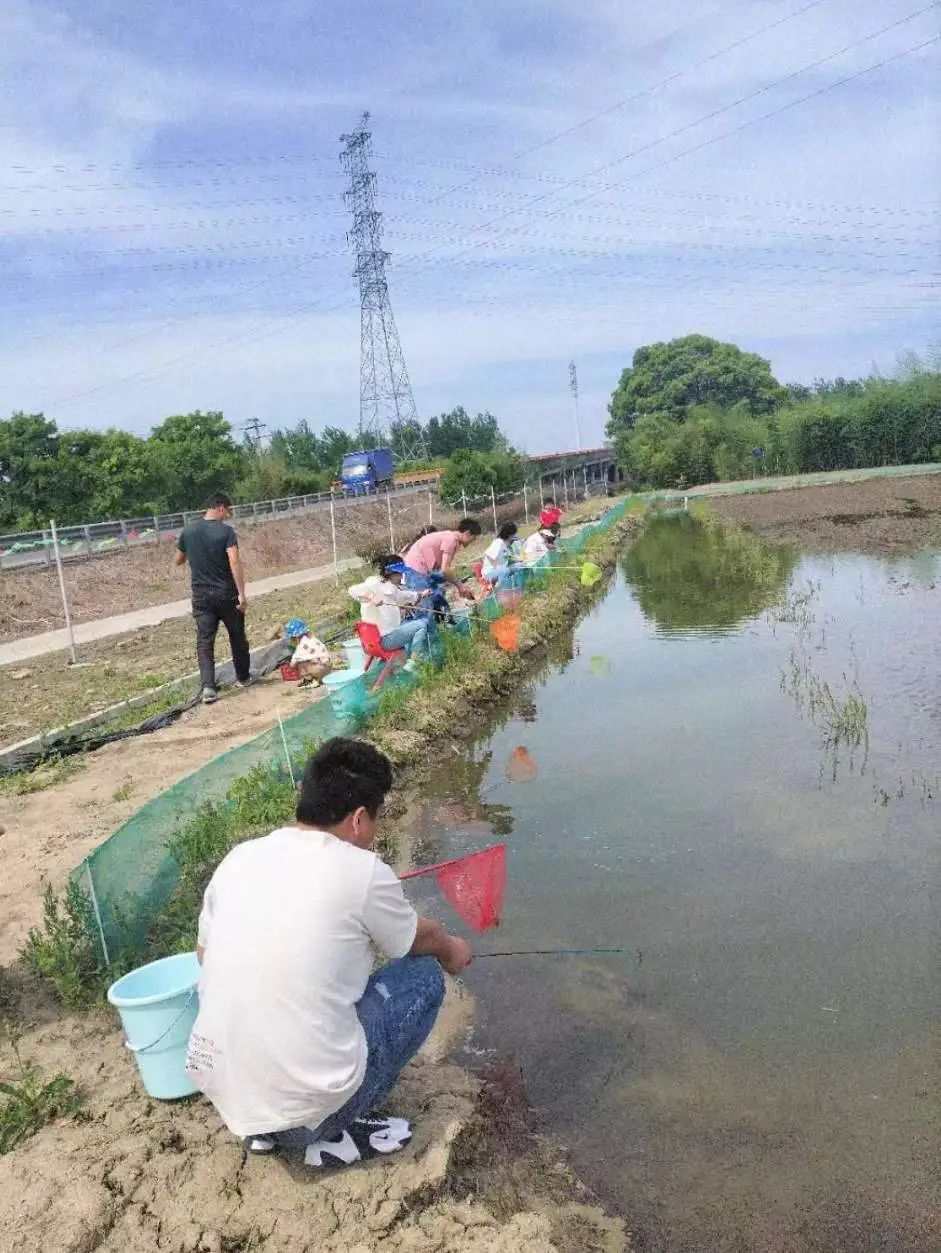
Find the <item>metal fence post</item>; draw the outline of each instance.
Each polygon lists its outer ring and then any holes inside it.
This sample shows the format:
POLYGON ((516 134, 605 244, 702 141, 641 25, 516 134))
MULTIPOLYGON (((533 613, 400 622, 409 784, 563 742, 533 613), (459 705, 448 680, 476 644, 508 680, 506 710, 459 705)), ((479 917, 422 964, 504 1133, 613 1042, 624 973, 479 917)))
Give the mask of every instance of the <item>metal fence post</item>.
POLYGON ((530 520, 529 513, 527 485, 524 481, 523 488, 524 509, 525 521, 528 527, 530 520))
POLYGON ((91 557, 91 539, 90 528, 87 524, 82 527, 86 545, 86 556, 89 560, 91 557))
POLYGON ((47 541, 49 537, 49 533, 47 529, 43 529, 42 534, 44 559, 47 566, 51 565, 53 560, 47 541))
POLYGON ((544 487, 542 474, 540 473, 539 482, 540 510, 542 510, 545 504, 544 495, 544 487))
POLYGON ((390 551, 395 552, 395 542, 393 524, 393 518, 391 502, 391 494, 387 488, 387 507, 390 541, 390 551))
POLYGON ((333 558, 335 582, 339 585, 339 577, 336 530, 335 511, 334 499, 331 492, 329 504, 333 558))
POLYGON ((428 491, 428 516, 429 526, 434 526, 433 507, 433 494, 431 490, 428 491))
POLYGON ((50 520, 50 527, 60 590, 68 634, 71 659, 72 664, 77 663, 77 657, 73 630, 67 596, 55 520, 50 520))
POLYGON ((467 516, 467 505, 466 492, 462 489, 461 495, 463 514, 463 516, 467 516))
POLYGON ((119 521, 121 540, 125 549, 128 549, 129 543, 126 523, 123 519, 119 521))
POLYGON ((552 485, 552 489, 553 503, 556 507, 558 503, 557 496, 557 482, 555 478, 553 478, 552 485))
POLYGON ((563 490, 565 507, 568 508, 569 504, 568 486, 567 479, 567 473, 563 472, 563 490))
POLYGON ((493 516, 494 530, 496 532, 498 528, 496 508, 494 488, 492 484, 490 491, 491 496, 492 512, 493 516))
MULTIPOLYGON (((155 540, 155 544, 159 546, 159 519, 155 514, 153 517, 153 521, 155 540)), ((184 525, 185 523, 185 516, 184 518, 184 525)))
POLYGON ((583 472, 584 486, 584 491, 585 497, 587 500, 589 494, 588 489, 588 479, 587 470, 584 463, 582 467, 583 472))

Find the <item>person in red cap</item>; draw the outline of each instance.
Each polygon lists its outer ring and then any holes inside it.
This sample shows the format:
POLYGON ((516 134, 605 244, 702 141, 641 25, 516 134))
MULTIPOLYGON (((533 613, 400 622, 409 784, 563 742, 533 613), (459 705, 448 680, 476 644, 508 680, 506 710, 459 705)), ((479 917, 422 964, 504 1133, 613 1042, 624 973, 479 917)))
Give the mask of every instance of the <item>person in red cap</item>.
POLYGON ((541 528, 546 529, 554 525, 559 523, 563 512, 562 508, 556 505, 547 506, 541 511, 539 519, 541 528))

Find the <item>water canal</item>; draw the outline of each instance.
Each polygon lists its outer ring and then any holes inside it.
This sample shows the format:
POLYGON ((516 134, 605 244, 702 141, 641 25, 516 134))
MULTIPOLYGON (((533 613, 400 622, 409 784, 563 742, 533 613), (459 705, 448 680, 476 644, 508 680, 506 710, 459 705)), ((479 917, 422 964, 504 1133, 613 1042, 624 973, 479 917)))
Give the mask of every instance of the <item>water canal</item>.
POLYGON ((513 1053, 545 1127, 569 1149, 575 1170, 632 1223, 638 1249, 678 1251, 928 1250, 941 1248, 941 1192, 937 1168, 939 983, 937 968, 941 745, 941 554, 888 561, 860 555, 804 556, 682 515, 657 519, 623 560, 610 592, 487 733, 442 767, 425 799, 418 826, 418 861, 456 855, 505 836, 508 846, 508 881, 502 929, 474 940, 478 949, 620 946, 625 955, 576 958, 519 957, 477 962, 468 974, 479 1008, 469 1054, 513 1053), (522 746, 539 777, 510 781, 506 769, 522 746))

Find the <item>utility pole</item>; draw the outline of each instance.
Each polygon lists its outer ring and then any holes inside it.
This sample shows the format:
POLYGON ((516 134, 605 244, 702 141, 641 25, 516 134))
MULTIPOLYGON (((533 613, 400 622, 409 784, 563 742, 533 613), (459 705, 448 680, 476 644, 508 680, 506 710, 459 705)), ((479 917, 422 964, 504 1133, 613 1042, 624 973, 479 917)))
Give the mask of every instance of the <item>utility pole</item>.
POLYGON ((569 386, 573 398, 574 408, 576 451, 581 451, 581 438, 578 383, 576 365, 573 359, 569 364, 569 386))
POLYGON ((267 425, 263 423, 255 417, 243 424, 242 428, 246 433, 246 439, 256 452, 260 451, 262 446, 263 434, 267 429, 267 425))
POLYGON ((353 275, 358 279, 361 307, 360 409, 358 435, 363 447, 373 447, 395 426, 400 455, 403 460, 421 459, 427 456, 423 431, 418 417, 403 353, 390 304, 385 268, 389 255, 382 247, 382 214, 376 209, 376 174, 369 168, 372 155, 371 132, 368 128, 369 112, 363 114, 357 129, 341 137, 344 148, 339 159, 350 180, 344 197, 352 215, 352 227, 347 236, 357 256, 353 275))

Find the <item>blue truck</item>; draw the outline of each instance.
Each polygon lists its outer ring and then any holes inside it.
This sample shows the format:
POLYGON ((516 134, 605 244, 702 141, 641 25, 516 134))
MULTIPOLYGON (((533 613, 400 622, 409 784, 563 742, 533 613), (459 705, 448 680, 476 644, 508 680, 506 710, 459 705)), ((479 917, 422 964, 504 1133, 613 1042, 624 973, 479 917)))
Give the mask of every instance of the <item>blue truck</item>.
POLYGON ((340 471, 341 490, 346 495, 364 494, 392 486, 394 478, 394 462, 392 450, 388 448, 378 448, 347 453, 343 459, 340 471))

